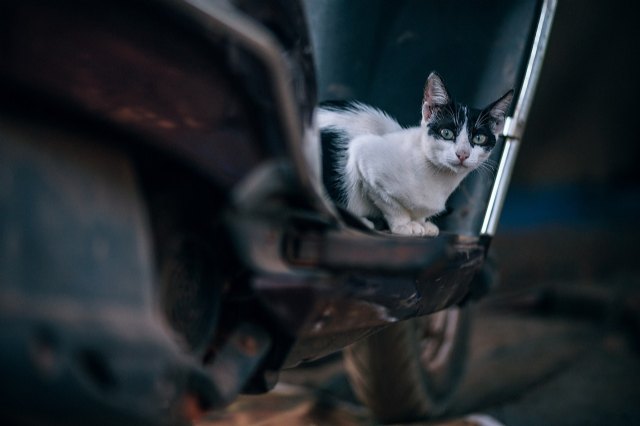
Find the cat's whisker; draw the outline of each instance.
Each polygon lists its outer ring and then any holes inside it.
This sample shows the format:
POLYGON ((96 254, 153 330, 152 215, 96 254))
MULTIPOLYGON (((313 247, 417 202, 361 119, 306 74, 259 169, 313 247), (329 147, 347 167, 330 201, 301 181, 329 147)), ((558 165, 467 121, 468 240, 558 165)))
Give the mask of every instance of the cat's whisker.
POLYGON ((480 127, 484 126, 490 122, 492 118, 490 114, 486 111, 482 111, 478 117, 476 123, 476 128, 480 128, 480 127))
POLYGON ((476 168, 476 169, 480 175, 484 177, 491 178, 495 177, 496 168, 496 164, 495 164, 491 161, 486 161, 482 163, 476 168))
POLYGON ((482 111, 479 115, 477 119, 476 118, 475 128, 479 128, 486 124, 486 120, 489 118, 488 114, 484 111, 482 111))
POLYGON ((498 164, 496 161, 489 159, 480 164, 494 170, 495 170, 498 165, 498 164))

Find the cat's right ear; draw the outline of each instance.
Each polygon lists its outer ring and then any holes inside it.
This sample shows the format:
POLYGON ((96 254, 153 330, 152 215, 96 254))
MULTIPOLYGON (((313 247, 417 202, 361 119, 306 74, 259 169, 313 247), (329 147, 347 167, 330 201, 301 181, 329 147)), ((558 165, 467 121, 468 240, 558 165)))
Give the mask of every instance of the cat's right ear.
POLYGON ((437 108, 447 105, 450 101, 450 97, 442 79, 437 72, 433 71, 429 76, 425 85, 422 109, 422 119, 423 123, 429 120, 437 108))
POLYGON ((488 111, 492 119, 492 130, 496 135, 500 134, 503 130, 506 115, 508 112, 512 101, 514 96, 514 90, 512 89, 507 92, 507 93, 487 107, 484 111, 488 111))

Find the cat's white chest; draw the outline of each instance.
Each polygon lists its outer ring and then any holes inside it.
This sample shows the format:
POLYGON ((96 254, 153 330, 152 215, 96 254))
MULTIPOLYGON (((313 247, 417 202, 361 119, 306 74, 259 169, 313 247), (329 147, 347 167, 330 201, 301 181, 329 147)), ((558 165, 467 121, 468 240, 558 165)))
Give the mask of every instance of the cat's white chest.
MULTIPOLYGON (((430 217, 444 210, 449 195, 456 185, 436 176, 430 171, 429 167, 417 161, 410 167, 404 167, 401 174, 396 181, 388 185, 387 190, 395 197, 396 197, 401 205, 406 208, 413 220, 430 217)), ((384 186, 384 181, 380 183, 384 186)))
POLYGON ((440 173, 429 164, 420 146, 418 131, 406 130, 400 137, 386 136, 364 136, 353 140, 349 150, 349 160, 347 166, 347 176, 356 197, 352 199, 349 208, 356 213, 364 216, 382 210, 386 217, 390 214, 407 215, 413 220, 423 220, 443 211, 448 197, 462 178, 454 175, 440 173))

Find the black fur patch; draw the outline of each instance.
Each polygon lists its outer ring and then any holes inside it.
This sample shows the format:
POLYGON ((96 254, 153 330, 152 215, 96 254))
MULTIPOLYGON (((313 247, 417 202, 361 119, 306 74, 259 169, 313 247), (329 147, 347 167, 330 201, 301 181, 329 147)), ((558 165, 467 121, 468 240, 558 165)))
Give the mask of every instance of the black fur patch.
POLYGON ((492 149, 495 145, 497 141, 495 136, 492 131, 495 121, 490 115, 488 110, 471 109, 457 103, 453 102, 436 110, 427 125, 428 134, 438 139, 449 142, 442 137, 440 133, 442 129, 448 129, 454 132, 456 137, 463 131, 467 131, 470 144, 474 147, 473 136, 480 134, 487 136, 487 140, 481 147, 488 151, 492 149), (465 120, 467 124, 466 128, 463 128, 465 120))
POLYGON ((343 171, 338 171, 339 165, 344 163, 340 161, 346 155, 348 136, 343 132, 334 128, 321 129, 322 173, 323 183, 331 199, 337 204, 342 205, 346 197, 342 183, 344 178, 343 171))

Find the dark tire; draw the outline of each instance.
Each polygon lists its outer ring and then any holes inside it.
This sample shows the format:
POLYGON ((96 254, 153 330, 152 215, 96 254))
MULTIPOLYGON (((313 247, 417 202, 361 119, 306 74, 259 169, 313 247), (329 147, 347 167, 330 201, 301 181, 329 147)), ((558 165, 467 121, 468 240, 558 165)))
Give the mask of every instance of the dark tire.
POLYGON ((345 349, 345 368, 354 391, 361 402, 368 406, 377 420, 384 422, 402 422, 434 417, 445 412, 462 377, 466 360, 470 321, 468 309, 450 308, 435 314, 394 324, 377 333, 354 344, 345 349))

